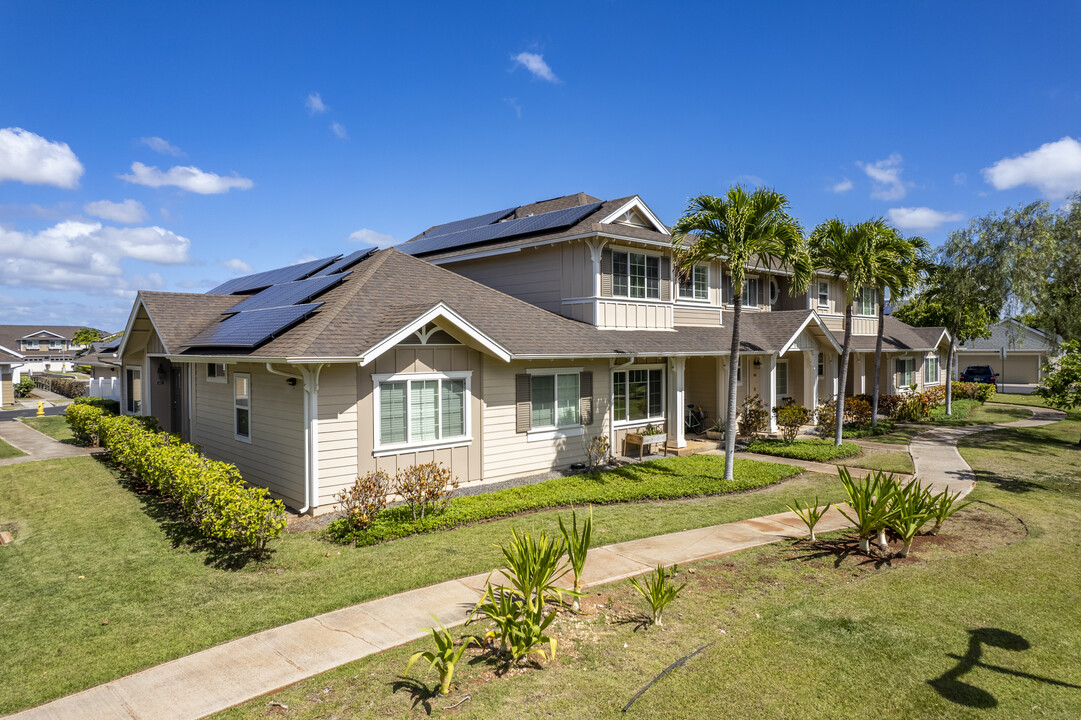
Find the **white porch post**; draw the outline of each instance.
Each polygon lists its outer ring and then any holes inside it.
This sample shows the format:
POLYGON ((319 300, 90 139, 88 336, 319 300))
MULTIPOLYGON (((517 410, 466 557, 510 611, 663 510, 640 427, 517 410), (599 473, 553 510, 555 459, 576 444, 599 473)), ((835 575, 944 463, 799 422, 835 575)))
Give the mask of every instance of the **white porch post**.
POLYGON ((716 357, 716 400, 717 416, 714 420, 723 427, 727 416, 728 390, 728 365, 729 359, 720 357, 716 357))
POLYGON ((808 407, 812 414, 812 424, 817 424, 814 412, 818 402, 817 353, 813 350, 808 350, 805 354, 806 359, 804 379, 805 387, 804 398, 808 398, 810 403, 808 407))
POLYGON ((773 412, 773 408, 777 405, 776 380, 777 366, 777 358, 776 354, 769 354, 768 389, 767 399, 768 405, 766 409, 769 416, 769 433, 777 432, 778 426, 777 427, 776 417, 773 412))
POLYGON ((865 393, 865 375, 864 371, 865 359, 863 353, 854 353, 856 359, 854 371, 855 375, 853 385, 855 391, 854 394, 861 394, 865 393))
POLYGON ((838 388, 840 367, 840 355, 835 355, 831 354, 829 365, 832 387, 832 398, 836 400, 838 393, 838 388))
POLYGON ((669 398, 668 435, 673 439, 676 448, 683 448, 687 445, 685 436, 684 415, 684 409, 686 405, 685 396, 685 377, 686 357, 678 357, 670 359, 671 380, 669 398))

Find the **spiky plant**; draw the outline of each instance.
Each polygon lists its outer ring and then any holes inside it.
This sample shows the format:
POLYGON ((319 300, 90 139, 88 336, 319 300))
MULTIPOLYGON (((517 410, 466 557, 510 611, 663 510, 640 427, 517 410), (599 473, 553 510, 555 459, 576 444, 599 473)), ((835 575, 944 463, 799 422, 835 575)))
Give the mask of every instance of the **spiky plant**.
POLYGON ((895 511, 893 507, 892 498, 897 487, 892 474, 887 477, 883 472, 870 473, 858 481, 853 479, 847 467, 838 467, 839 475, 849 499, 849 506, 853 513, 849 515, 842 506, 836 505, 837 509, 851 522, 858 532, 860 553, 870 554, 870 538, 876 531, 880 533, 879 546, 885 545, 884 530, 895 511))
POLYGON ((581 581, 591 538, 593 519, 592 507, 590 506, 589 516, 584 519, 580 530, 575 511, 572 510, 572 519, 569 529, 564 523, 563 518, 559 516, 559 525, 574 576, 574 582, 572 607, 575 612, 580 611, 581 581))
POLYGON ((438 672, 440 680, 440 692, 443 696, 448 694, 456 665, 465 651, 476 640, 471 638, 456 648, 454 640, 449 631, 432 615, 439 627, 438 631, 434 628, 424 628, 431 634, 436 646, 435 651, 423 651, 415 653, 411 656, 405 669, 404 675, 408 676, 410 669, 418 660, 423 659, 429 662, 429 670, 434 669, 438 672))
POLYGON ((662 626, 662 614, 665 608, 676 599, 687 583, 683 583, 677 587, 665 571, 662 565, 658 565, 655 571, 646 577, 643 583, 637 578, 631 578, 630 582, 648 603, 651 611, 651 624, 662 626))
POLYGON ((889 521, 889 527, 900 536, 903 541, 903 547, 899 553, 900 557, 908 557, 914 537, 933 515, 935 504, 935 500, 928 489, 925 488, 915 479, 894 493, 893 502, 895 511, 889 521))
POLYGON ((528 611, 543 606, 546 601, 554 597, 561 599, 563 590, 554 584, 571 569, 561 561, 566 549, 562 538, 555 540, 544 532, 535 538, 528 530, 520 534, 512 526, 512 541, 507 545, 499 546, 506 561, 508 578, 514 588, 522 598, 528 611))
POLYGON ((785 505, 804 522, 808 529, 809 533, 809 540, 813 542, 816 540, 815 527, 820 519, 829 510, 829 504, 819 506, 819 500, 817 494, 813 505, 808 505, 804 508, 799 500, 795 500, 795 508, 791 505, 785 505))
POLYGON ((935 524, 930 532, 931 535, 936 535, 939 531, 944 521, 955 513, 971 504, 971 503, 956 504, 963 494, 959 491, 951 494, 944 490, 934 497, 934 506, 932 516, 935 520, 935 524))

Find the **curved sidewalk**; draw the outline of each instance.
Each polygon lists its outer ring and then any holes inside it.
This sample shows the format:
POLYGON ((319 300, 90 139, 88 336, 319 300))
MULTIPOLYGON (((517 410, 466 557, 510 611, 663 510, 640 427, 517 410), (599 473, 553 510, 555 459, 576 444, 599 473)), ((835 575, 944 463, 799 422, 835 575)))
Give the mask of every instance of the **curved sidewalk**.
MULTIPOLYGON (((241 638, 89 689, 13 715, 21 720, 59 720, 120 718, 127 720, 196 720, 282 688, 331 669, 425 636, 431 612, 448 627, 464 623, 483 591, 488 574, 479 574, 359 604, 241 638)), ((645 573, 660 564, 688 563, 718 557, 761 545, 806 536, 806 527, 793 512, 784 513, 604 546, 589 550, 582 585, 591 588, 645 573)), ((940 487, 958 487, 967 493, 975 482, 972 472, 955 448, 958 437, 998 428, 1043 425, 1062 419, 1065 414, 1031 407, 1033 418, 1004 424, 935 429, 916 437, 912 454, 918 473, 940 487)), ((816 530, 826 532, 849 527, 849 522, 834 508, 829 509, 816 530)))
POLYGON ((0 438, 27 455, 0 460, 0 466, 43 460, 90 455, 99 450, 64 444, 42 433, 17 419, 0 420, 0 438))

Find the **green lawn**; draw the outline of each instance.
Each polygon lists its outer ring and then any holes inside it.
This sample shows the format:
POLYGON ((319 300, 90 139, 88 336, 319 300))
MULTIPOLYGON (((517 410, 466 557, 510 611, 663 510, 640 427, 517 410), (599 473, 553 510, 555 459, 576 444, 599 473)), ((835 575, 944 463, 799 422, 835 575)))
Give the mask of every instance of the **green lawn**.
POLYGON ((781 439, 771 438, 763 438, 750 442, 745 450, 750 453, 755 453, 808 461, 821 462, 830 462, 836 459, 855 456, 860 453, 861 449, 859 445, 854 442, 844 442, 839 446, 835 445, 835 440, 822 438, 798 439, 790 444, 781 439))
POLYGON ((1027 405, 1039 407, 1047 407, 1046 401, 1041 396, 1035 395, 1009 394, 1001 393, 997 393, 990 402, 1012 404, 1027 405))
MULTIPOLYGON (((456 691, 446 699, 427 697, 423 687, 398 681, 410 653, 429 645, 422 641, 364 659, 221 714, 227 718, 305 718, 445 715, 442 708, 471 697, 452 713, 456 717, 745 718, 1081 718, 1081 571, 1077 562, 1081 521, 1081 450, 1073 444, 1081 431, 1081 413, 1066 421, 1046 428, 1012 429, 979 434, 963 441, 961 451, 977 470, 980 483, 971 497, 999 507, 977 504, 954 516, 938 539, 918 538, 910 560, 869 562, 851 554, 852 543, 830 538, 814 547, 804 541, 775 544, 681 569, 679 580, 690 584, 666 613, 665 628, 643 629, 637 621, 642 609, 626 582, 591 590, 581 616, 564 615, 552 626, 560 642, 557 661, 499 678, 473 649, 458 666, 456 691), (619 710, 667 666, 705 645, 705 649, 652 686, 624 716, 619 710), (288 705, 288 711, 267 707, 271 700, 288 705)), ((418 665, 414 674, 430 688, 434 679, 418 665)))
MULTIPOLYGON (((996 405, 992 403, 981 404, 974 400, 959 400, 953 401, 952 416, 946 416, 944 404, 933 408, 927 420, 896 428, 893 432, 868 439, 881 443, 905 445, 916 435, 925 431, 932 426, 961 426, 1002 423, 1031 417, 1031 412, 1021 407, 1011 407, 1007 405, 996 405)), ((1026 396, 1006 396, 998 395, 996 400, 1001 397, 1028 397, 1026 396)))
POLYGON ((22 422, 47 435, 61 442, 68 444, 75 444, 74 436, 64 416, 47 416, 45 417, 33 417, 21 418, 22 422))
MULTIPOLYGON (((0 528, 13 531, 17 542, 0 550, 0 714, 16 711, 225 641, 344 606, 497 567, 500 555, 493 543, 506 541, 512 525, 558 533, 557 511, 547 511, 361 548, 331 544, 314 533, 287 533, 268 562, 232 567, 233 558, 198 544, 165 503, 154 496, 134 493, 105 465, 93 458, 83 457, 0 467, 0 528)), ((599 545, 784 511, 787 504, 819 495, 823 502, 840 500, 844 492, 835 477, 803 475, 751 492, 672 501, 630 503, 597 508, 593 542, 599 545)), ((685 458, 671 458, 663 467, 678 469, 685 458)), ((719 477, 723 459, 711 457, 719 477)))
POLYGON ((27 454, 0 439, 0 459, 4 459, 24 456, 27 454))
POLYGON ((843 465, 882 471, 889 473, 905 473, 910 474, 914 473, 914 467, 910 456, 906 449, 892 451, 875 448, 864 448, 860 456, 837 461, 837 465, 843 465))

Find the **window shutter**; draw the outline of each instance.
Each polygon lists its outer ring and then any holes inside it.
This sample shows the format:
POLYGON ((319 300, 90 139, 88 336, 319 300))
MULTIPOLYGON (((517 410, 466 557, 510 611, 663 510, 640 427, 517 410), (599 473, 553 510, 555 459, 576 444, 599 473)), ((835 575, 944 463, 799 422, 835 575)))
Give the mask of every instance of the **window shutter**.
POLYGON ((671 262, 670 258, 665 256, 660 259, 659 269, 660 277, 660 300, 667 301, 671 300, 672 295, 671 280, 671 262))
POLYGON ((584 371, 580 373, 579 385, 580 395, 580 418, 582 426, 589 426, 593 424, 593 373, 590 371, 584 371))
POLYGON ((531 424, 531 383, 529 374, 517 374, 515 377, 516 395, 516 433, 524 433, 529 431, 531 424))
POLYGON ((602 251, 600 264, 601 282, 601 297, 612 297, 612 273, 613 267, 612 250, 606 246, 602 251))

